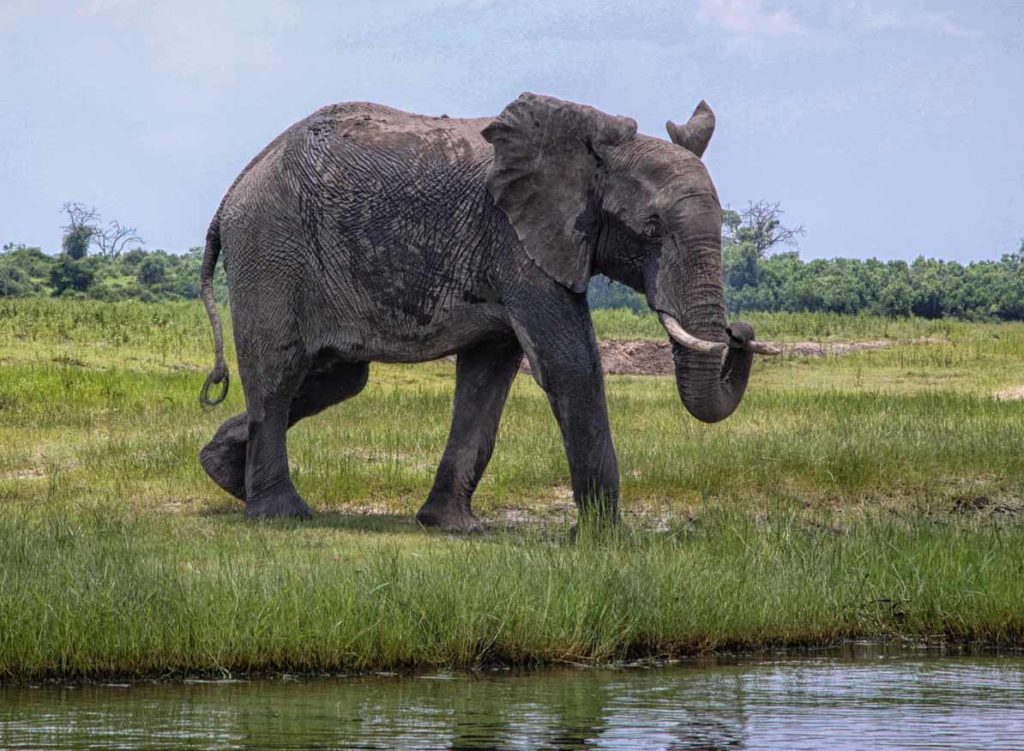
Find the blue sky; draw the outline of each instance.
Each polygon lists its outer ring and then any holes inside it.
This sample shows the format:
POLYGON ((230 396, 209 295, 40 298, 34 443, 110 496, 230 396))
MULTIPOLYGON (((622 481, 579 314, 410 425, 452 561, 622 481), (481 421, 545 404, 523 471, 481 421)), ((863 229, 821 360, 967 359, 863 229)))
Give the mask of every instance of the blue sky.
POLYGON ((803 258, 843 256, 911 259, 920 254, 964 261, 994 258, 1017 247, 1024 232, 1024 4, 1020 0, 944 1, 663 0, 561 3, 550 0, 349 0, 333 2, 286 0, 0 0, 0 240, 59 248, 62 202, 79 201, 137 228, 149 247, 180 251, 199 244, 223 193, 246 162, 279 131, 325 103, 367 99, 418 112, 456 116, 493 115, 524 90, 567 98, 638 119, 641 131, 663 137, 665 119, 684 120, 703 97, 717 113, 718 127, 705 158, 723 201, 739 209, 750 199, 781 201, 788 222, 807 226, 799 248, 803 258))

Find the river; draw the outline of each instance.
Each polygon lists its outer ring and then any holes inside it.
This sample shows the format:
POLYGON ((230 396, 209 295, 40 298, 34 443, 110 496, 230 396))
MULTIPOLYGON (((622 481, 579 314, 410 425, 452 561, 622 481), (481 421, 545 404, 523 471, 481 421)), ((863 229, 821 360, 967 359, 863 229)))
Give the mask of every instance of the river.
POLYGON ((0 746, 4 749, 645 749, 829 749, 1024 749, 1024 657, 959 657, 869 650, 844 655, 688 662, 653 668, 565 669, 532 672, 490 671, 475 675, 363 676, 294 680, 198 681, 109 685, 0 688, 0 746))

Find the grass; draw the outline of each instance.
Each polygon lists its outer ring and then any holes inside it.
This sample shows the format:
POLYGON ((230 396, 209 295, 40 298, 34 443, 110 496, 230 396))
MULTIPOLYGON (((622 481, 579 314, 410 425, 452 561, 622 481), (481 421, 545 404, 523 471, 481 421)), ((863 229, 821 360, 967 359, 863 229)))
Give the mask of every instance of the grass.
POLYGON ((776 644, 816 644, 841 638, 912 633, 1015 644, 1024 633, 1024 590, 1020 587, 1023 528, 893 521, 875 516, 844 529, 807 526, 789 512, 758 519, 721 510, 659 534, 630 529, 569 544, 563 534, 499 533, 476 541, 428 537, 415 532, 386 534, 331 514, 314 524, 252 525, 237 520, 179 519, 173 524, 153 515, 107 508, 5 511, 0 516, 4 630, 0 645, 0 662, 7 676, 149 675, 180 671, 383 669, 535 662, 586 662, 776 644))
MULTIPOLYGON (((947 320, 933 321, 915 318, 893 319, 864 315, 846 315, 823 313, 747 313, 738 317, 753 324, 760 338, 781 341, 797 341, 812 340, 821 342, 878 339, 906 340, 939 337, 969 336, 979 329, 979 325, 947 320)), ((638 314, 626 309, 596 311, 594 317, 599 339, 642 339, 665 340, 665 333, 656 317, 650 313, 638 314)))
MULTIPOLYGON (((0 679, 23 680, 45 676, 157 675, 172 672, 470 667, 491 662, 587 662, 728 648, 827 643, 843 638, 894 637, 979 641, 1011 646, 1024 644, 1024 525, 1022 518, 1024 403, 994 400, 994 391, 1024 383, 1024 326, 811 315, 750 316, 762 338, 781 340, 893 339, 893 348, 820 358, 786 357, 758 362, 744 406, 724 424, 705 426, 684 415, 670 378, 609 377, 607 387, 628 523, 617 533, 572 542, 565 529, 573 514, 561 441, 545 398, 529 377, 516 379, 493 460, 475 498, 476 508, 489 519, 547 519, 470 540, 420 532, 409 520, 428 491, 447 433, 453 377, 450 363, 374 367, 365 393, 292 429, 289 446, 297 485, 319 514, 312 523, 245 523, 238 505, 208 482, 195 455, 222 420, 243 408, 236 383, 225 406, 203 413, 195 399, 212 357, 209 329, 201 305, 39 301, 0 301, 0 679)), ((657 336, 654 317, 599 311, 594 320, 603 338, 657 336)))

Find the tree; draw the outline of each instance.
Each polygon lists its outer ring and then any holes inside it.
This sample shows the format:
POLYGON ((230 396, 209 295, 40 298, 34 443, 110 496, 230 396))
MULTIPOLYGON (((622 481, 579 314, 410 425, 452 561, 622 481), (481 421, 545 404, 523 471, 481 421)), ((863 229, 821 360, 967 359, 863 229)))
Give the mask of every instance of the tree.
POLYGON ((121 254, 129 243, 144 245, 145 241, 138 235, 136 228, 121 224, 118 220, 111 220, 105 228, 100 226, 101 217, 95 208, 87 208, 80 203, 66 202, 62 207, 62 211, 68 215, 69 223, 62 228, 66 231, 62 242, 64 251, 70 258, 77 260, 86 257, 90 245, 96 245, 100 255, 113 259, 121 254))
POLYGON ((781 221, 782 212, 779 202, 772 203, 764 200, 748 202, 748 208, 739 213, 728 209, 723 212, 723 222, 724 232, 729 244, 751 244, 758 259, 764 259, 771 248, 779 245, 796 246, 798 237, 806 233, 803 225, 792 228, 784 226, 781 221))
MULTIPOLYGON (((804 233, 804 227, 789 228, 782 224, 780 204, 761 200, 748 202, 748 208, 740 212, 729 209, 723 210, 723 268, 727 305, 732 312, 747 310, 777 310, 784 299, 783 286, 789 282, 794 282, 801 271, 796 252, 791 252, 775 270, 769 271, 767 265, 769 248, 780 245, 796 246, 796 238, 804 233)), ((807 298, 809 291, 798 283, 795 288, 789 283, 790 289, 800 289, 800 298, 807 298)))
POLYGON ((741 215, 737 212, 726 207, 723 211, 723 244, 727 246, 738 242, 736 238, 743 221, 741 215))
POLYGON ((135 243, 143 246, 145 242, 137 233, 136 228, 123 225, 117 220, 111 220, 105 229, 94 228, 92 235, 92 241, 99 249, 101 254, 110 258, 117 258, 124 250, 128 243, 135 243))
POLYGON ((737 289, 756 286, 761 282, 761 269, 756 248, 752 243, 742 242, 726 245, 723 251, 724 280, 727 286, 737 289))
POLYGON ((139 283, 147 287, 151 287, 159 285, 165 282, 167 275, 167 267, 165 259, 161 256, 157 255, 149 255, 139 266, 137 278, 139 283))
POLYGON ((61 295, 67 291, 86 292, 93 284, 95 275, 93 269, 89 266, 89 262, 83 259, 75 259, 67 254, 63 254, 51 270, 50 275, 50 282, 54 291, 54 295, 61 295))
POLYGON ((68 215, 68 224, 63 226, 64 232, 62 243, 64 253, 73 260, 78 260, 86 256, 90 245, 97 230, 96 224, 100 217, 94 208, 87 208, 79 203, 65 202, 61 210, 68 215))
POLYGON ((645 298, 630 288, 601 275, 595 275, 590 283, 587 295, 589 304, 592 309, 605 308, 626 308, 638 313, 648 308, 645 298))
POLYGON ((1012 271, 1020 271, 1024 266, 1024 238, 1021 238, 1019 248, 1015 251, 1001 255, 1001 263, 1012 271))

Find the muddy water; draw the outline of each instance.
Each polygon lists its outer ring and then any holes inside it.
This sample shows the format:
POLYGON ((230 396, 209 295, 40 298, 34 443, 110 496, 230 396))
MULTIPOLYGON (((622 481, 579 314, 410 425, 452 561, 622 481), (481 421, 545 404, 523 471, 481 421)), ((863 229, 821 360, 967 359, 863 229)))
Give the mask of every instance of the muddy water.
POLYGON ((681 665, 652 669, 563 670, 522 674, 491 672, 481 676, 372 677, 63 688, 0 688, 0 749, 22 749, 706 749, 1024 749, 1024 658, 861 655, 854 659, 833 657, 681 665))

